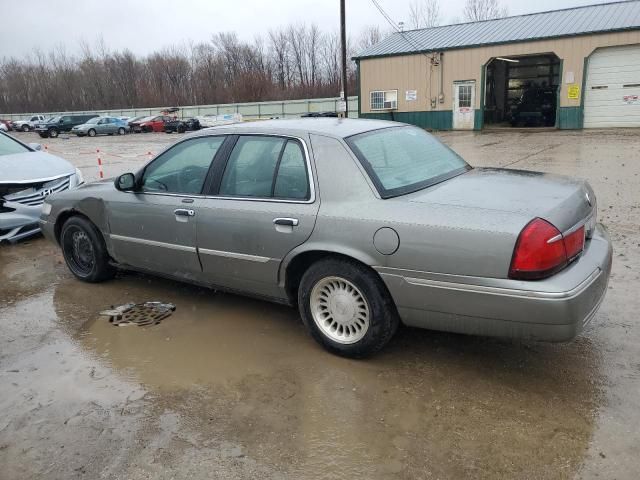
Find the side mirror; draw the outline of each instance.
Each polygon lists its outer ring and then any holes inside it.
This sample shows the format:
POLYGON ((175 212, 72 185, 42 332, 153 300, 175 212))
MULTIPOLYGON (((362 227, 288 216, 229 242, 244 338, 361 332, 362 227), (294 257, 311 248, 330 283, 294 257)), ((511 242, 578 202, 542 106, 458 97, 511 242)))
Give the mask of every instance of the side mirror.
POLYGON ((136 181, 135 177, 133 173, 125 173, 116 178, 115 183, 115 188, 120 191, 133 191, 136 186, 136 181))
POLYGON ((58 123, 62 124, 63 122, 64 124, 64 120, 62 119, 60 119, 58 123))
POLYGON ((41 151, 42 149, 42 145, 38 143, 28 143, 27 146, 36 151, 41 151))

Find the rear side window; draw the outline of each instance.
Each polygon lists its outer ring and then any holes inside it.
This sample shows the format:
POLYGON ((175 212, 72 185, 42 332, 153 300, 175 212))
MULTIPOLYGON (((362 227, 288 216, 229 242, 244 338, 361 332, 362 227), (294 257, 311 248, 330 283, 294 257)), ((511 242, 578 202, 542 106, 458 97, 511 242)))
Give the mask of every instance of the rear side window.
POLYGON ((301 200, 309 199, 309 183, 305 158, 302 147, 298 141, 279 137, 259 136, 240 136, 232 151, 224 171, 219 192, 220 196, 301 200))

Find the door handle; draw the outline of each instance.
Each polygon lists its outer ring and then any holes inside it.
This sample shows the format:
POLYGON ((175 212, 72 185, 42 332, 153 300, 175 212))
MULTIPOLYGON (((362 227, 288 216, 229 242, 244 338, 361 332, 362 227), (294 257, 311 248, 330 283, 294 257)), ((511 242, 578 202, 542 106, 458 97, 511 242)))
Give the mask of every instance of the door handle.
POLYGON ((195 211, 190 209, 177 209, 173 211, 176 216, 178 216, 191 217, 195 215, 195 211))
POLYGON ((297 226, 299 222, 298 219, 292 218, 276 218, 272 222, 276 225, 292 226, 297 226))

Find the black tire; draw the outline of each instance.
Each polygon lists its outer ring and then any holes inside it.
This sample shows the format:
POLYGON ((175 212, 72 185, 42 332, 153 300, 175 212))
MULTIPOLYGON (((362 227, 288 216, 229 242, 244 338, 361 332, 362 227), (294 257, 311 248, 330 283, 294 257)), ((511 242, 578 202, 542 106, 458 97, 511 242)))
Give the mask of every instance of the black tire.
POLYGON ((95 137, 97 133, 95 129, 89 129, 87 133, 88 136, 91 137, 95 137))
POLYGON ((29 125, 26 125, 26 124, 22 126, 21 130, 24 132, 29 132, 30 130, 30 129, 29 125))
POLYGON ((183 125, 177 127, 177 133, 185 133, 186 129, 183 125))
POLYGON ((42 138, 46 138, 49 136, 45 133, 39 132, 39 136, 42 138))
POLYGON ((312 337, 326 349, 332 353, 342 356, 353 358, 362 358, 372 355, 386 345, 398 328, 399 318, 396 308, 385 286, 380 278, 366 267, 354 261, 339 259, 326 259, 312 264, 303 275, 298 290, 298 306, 303 323, 312 337), (357 289, 364 299, 368 307, 369 324, 363 337, 353 343, 341 343, 329 337, 317 324, 312 313, 312 293, 315 287, 332 278, 340 280, 345 280, 357 289))
POLYGON ((72 216, 63 224, 60 235, 60 243, 67 266, 78 279, 91 283, 101 282, 115 277, 116 270, 109 262, 109 256, 102 235, 90 221, 80 216, 72 216))
POLYGON ((124 127, 120 127, 118 130, 118 135, 125 135, 126 131, 124 127))
POLYGON ((51 138, 57 138, 59 134, 58 130, 56 128, 52 128, 48 130, 48 136, 51 138))

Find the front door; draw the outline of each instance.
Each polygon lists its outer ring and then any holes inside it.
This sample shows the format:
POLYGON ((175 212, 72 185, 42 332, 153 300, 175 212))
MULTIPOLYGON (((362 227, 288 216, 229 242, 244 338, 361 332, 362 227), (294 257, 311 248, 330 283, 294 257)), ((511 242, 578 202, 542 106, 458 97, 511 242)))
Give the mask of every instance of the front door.
POLYGON ((459 130, 471 130, 474 128, 475 102, 475 81, 465 81, 463 82, 454 82, 453 91, 453 128, 459 130))
POLYGON ((308 239, 314 227, 319 204, 316 199, 307 147, 304 139, 259 135, 242 135, 237 137, 228 158, 214 167, 215 176, 210 194, 204 201, 198 212, 197 231, 198 249, 203 268, 204 280, 209 283, 262 295, 276 297, 281 293, 278 287, 278 272, 282 259, 294 248, 308 239))
POLYGON ((196 223, 199 214, 198 207, 206 177, 213 159, 224 140, 223 136, 191 138, 179 143, 160 155, 145 167, 139 189, 134 192, 117 192, 108 204, 110 235, 116 261, 133 266, 176 277, 198 279, 202 272, 196 249, 196 223))

